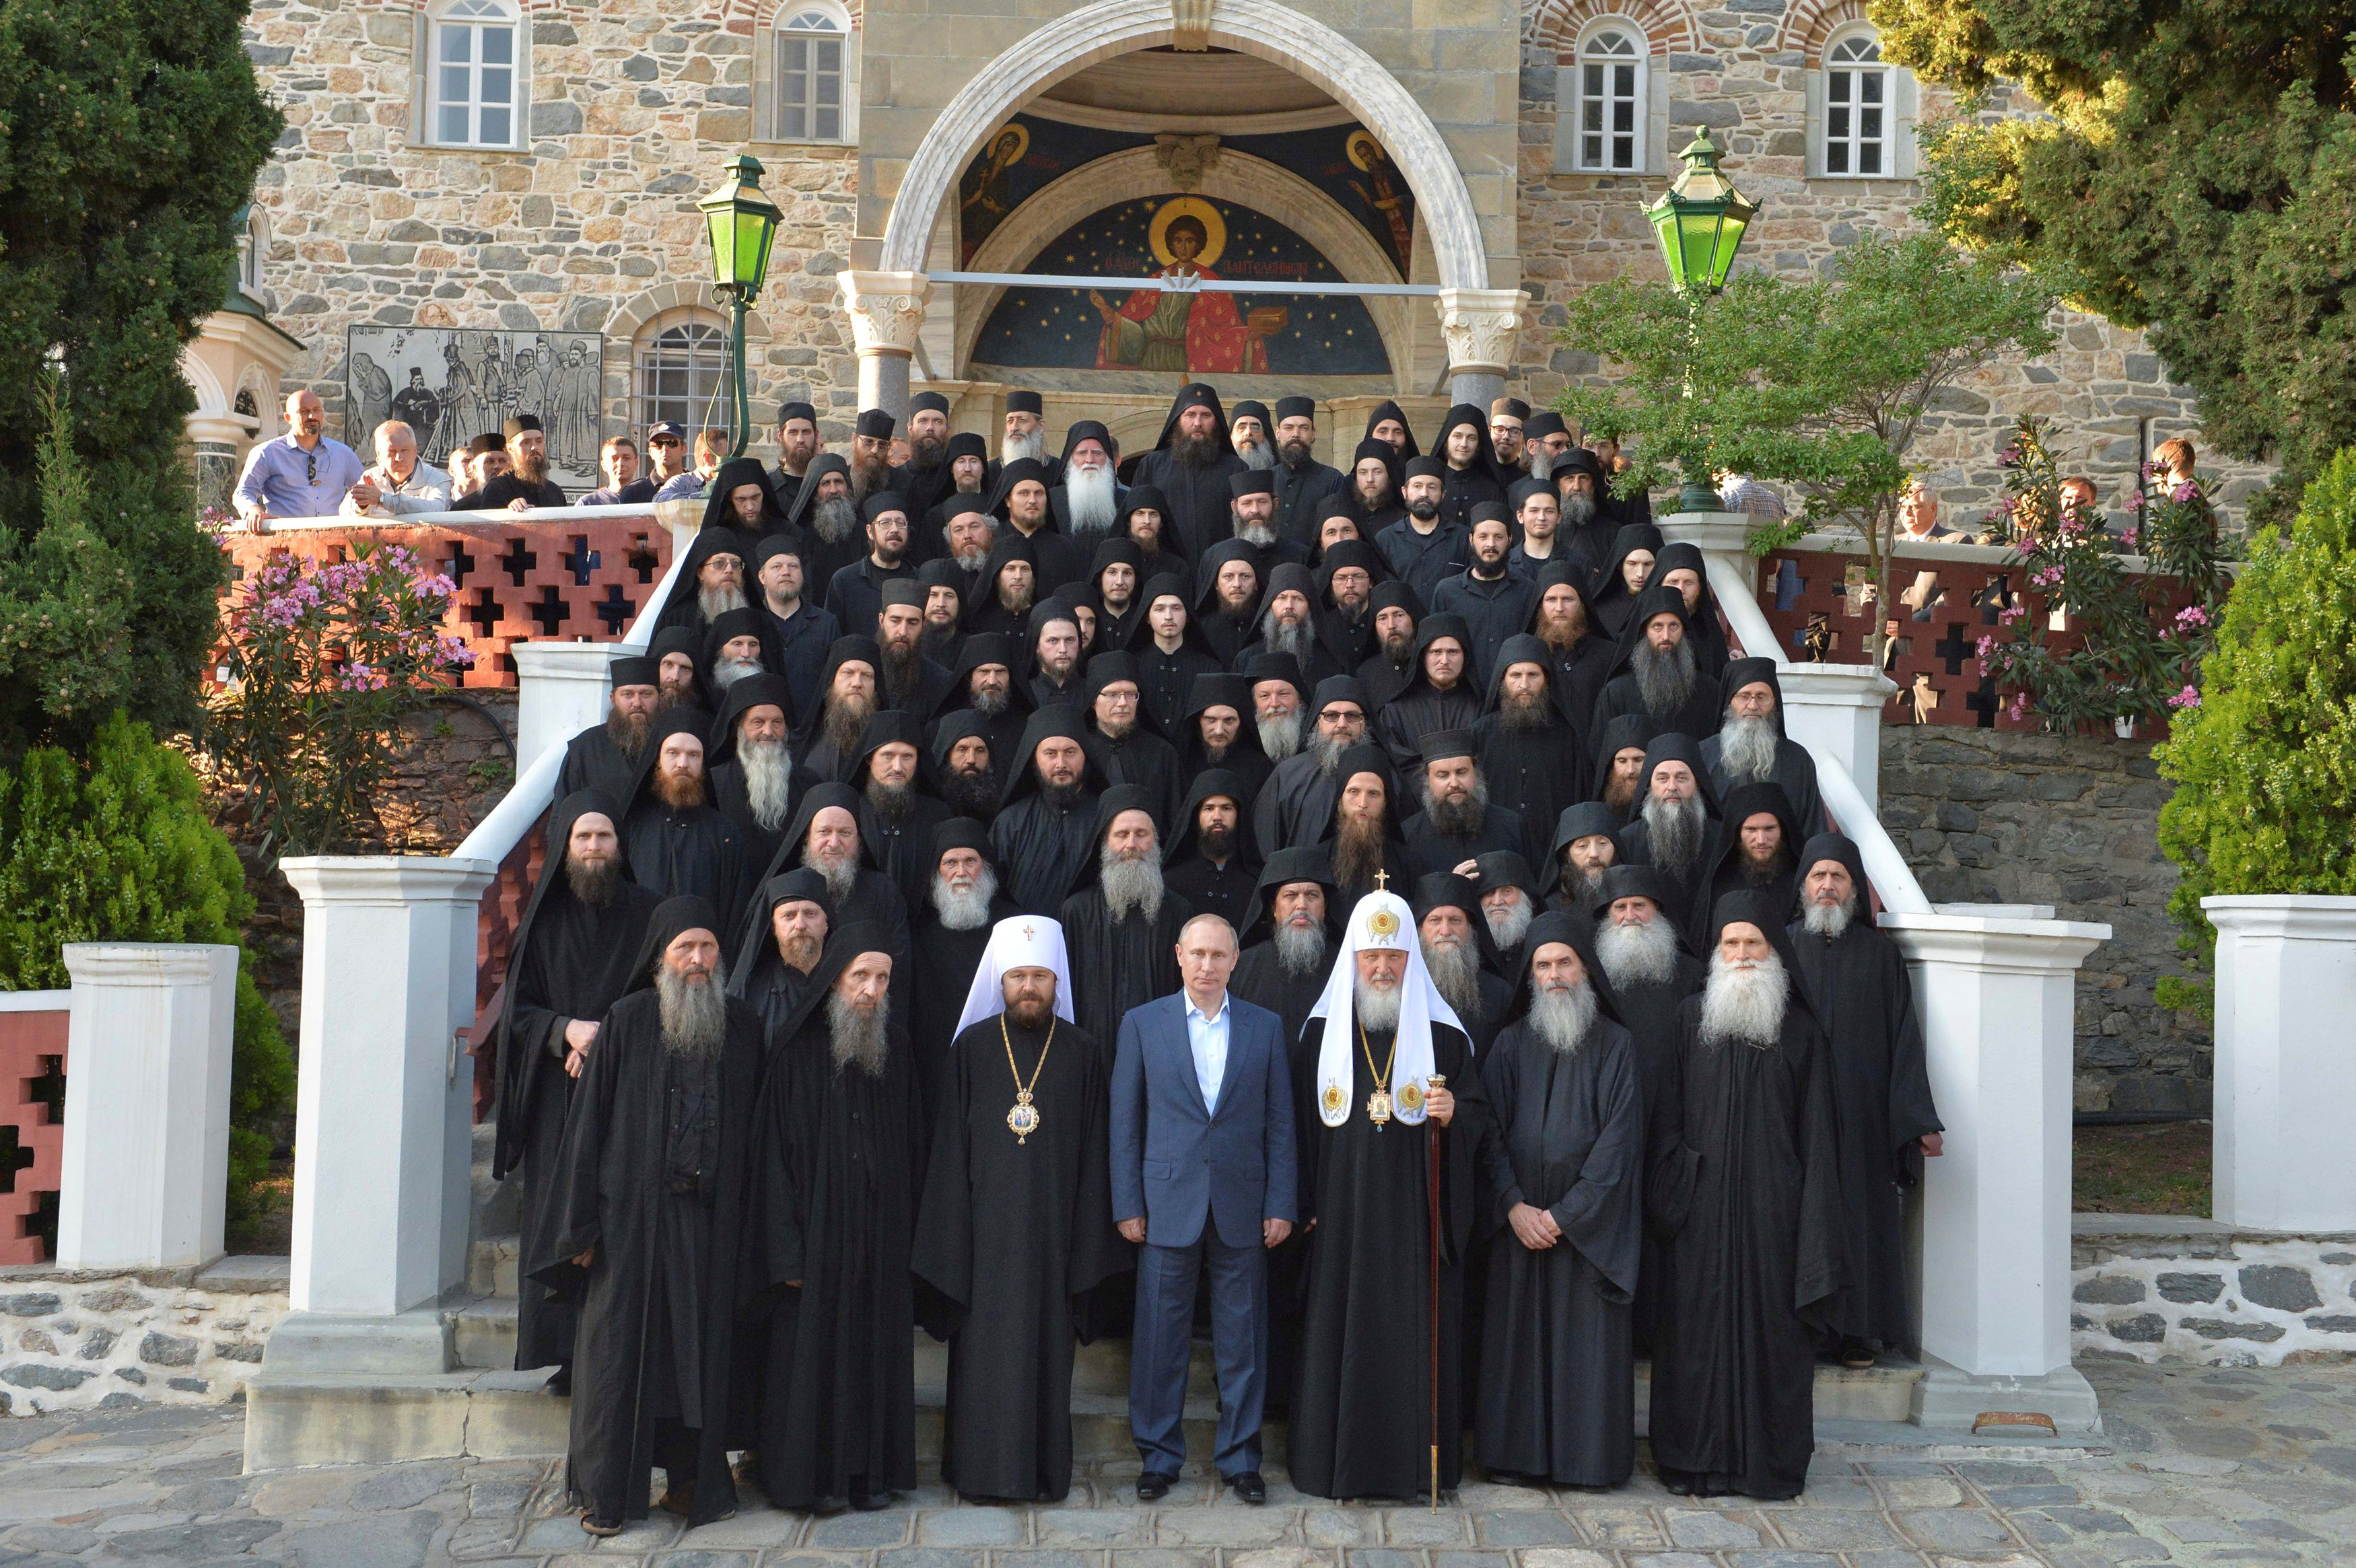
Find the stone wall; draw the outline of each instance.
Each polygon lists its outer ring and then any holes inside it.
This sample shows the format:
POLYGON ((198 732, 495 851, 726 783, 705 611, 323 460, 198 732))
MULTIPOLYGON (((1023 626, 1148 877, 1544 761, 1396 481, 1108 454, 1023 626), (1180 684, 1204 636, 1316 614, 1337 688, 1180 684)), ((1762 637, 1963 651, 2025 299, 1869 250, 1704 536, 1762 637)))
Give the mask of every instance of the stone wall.
POLYGON ((2072 1218, 2072 1351, 2079 1356, 2153 1362, 2163 1357, 2223 1366, 2272 1366, 2356 1357, 2356 1235, 2247 1233, 2212 1221, 2186 1218, 2080 1214, 2072 1218))
POLYGON ((94 1274, 37 1266, 0 1270, 0 1413, 27 1415, 59 1411, 132 1408, 144 1403, 210 1403, 241 1397, 245 1381, 259 1369, 267 1335, 288 1310, 288 1264, 284 1258, 230 1258, 207 1268, 94 1274))
POLYGON ((2156 818, 2172 787, 2158 777, 2149 741, 2051 736, 1944 727, 1884 727, 1881 750, 1881 817, 1933 901, 2051 904, 2059 919, 2108 923, 2115 934, 2086 960, 2077 987, 2076 1104, 2080 1110, 2206 1110, 2210 1102, 2212 1045, 2206 1020, 2158 1008, 2153 996, 2158 976, 2182 973, 2165 905, 2178 877, 2156 847, 2156 818))

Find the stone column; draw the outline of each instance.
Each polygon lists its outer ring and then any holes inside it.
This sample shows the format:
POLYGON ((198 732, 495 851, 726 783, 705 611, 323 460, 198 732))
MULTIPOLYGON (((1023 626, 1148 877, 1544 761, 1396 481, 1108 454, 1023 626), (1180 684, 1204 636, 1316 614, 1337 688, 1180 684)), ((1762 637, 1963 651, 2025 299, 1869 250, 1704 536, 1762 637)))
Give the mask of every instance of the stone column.
POLYGON ((2356 897, 2313 895, 2230 895, 2203 898, 2202 910, 2215 928, 2214 1218, 2227 1224, 2264 1231, 2356 1232, 2356 1165, 2345 1154, 2346 1129, 2356 1120, 2356 1054, 2350 1050, 2351 1019, 2356 1018, 2356 897))
POLYGON ((290 1315, 272 1335, 266 1357, 275 1370, 439 1373, 450 1366, 448 1332, 434 1307, 442 1292, 463 1278, 470 1214, 472 1058, 460 1049, 456 1031, 474 1019, 478 900, 498 869, 491 861, 398 857, 308 857, 280 863, 305 905, 290 1315))
POLYGON ((1883 706, 1898 688, 1872 666, 1784 664, 1778 670, 1786 734, 1819 758, 1829 756, 1842 762, 1866 802, 1878 817, 1879 749, 1883 706))
POLYGON ((72 981, 57 1261, 65 1269, 134 1269, 204 1265, 221 1256, 230 1107, 230 1075, 238 948, 228 944, 68 944, 62 955, 72 981))
POLYGON ((2070 1360, 2070 1237, 2075 973, 2089 951, 2111 933, 2105 925, 1983 915, 1886 912, 1879 921, 1906 955, 1925 1032, 1931 1088, 1945 1130, 1944 1156, 1927 1161, 1922 1201, 1921 1339, 1928 1370, 1914 1396, 1914 1417, 1923 1426, 1969 1428, 1982 1413, 2034 1411, 2048 1415, 2061 1432, 2098 1431, 2100 1418, 2092 1390, 2070 1360))
POLYGON ((845 271, 838 274, 838 284, 851 320, 860 367, 860 409, 883 409, 897 419, 906 418, 911 365, 932 283, 925 273, 845 271))
POLYGON ((1437 301, 1449 357, 1452 402, 1476 405, 1485 419, 1491 401, 1503 394, 1530 296, 1521 290, 1442 288, 1437 301))
POLYGON ((616 643, 518 642, 510 647, 519 673, 516 764, 519 776, 546 751, 562 749, 574 734, 604 721, 609 688, 608 667, 621 650, 616 643))

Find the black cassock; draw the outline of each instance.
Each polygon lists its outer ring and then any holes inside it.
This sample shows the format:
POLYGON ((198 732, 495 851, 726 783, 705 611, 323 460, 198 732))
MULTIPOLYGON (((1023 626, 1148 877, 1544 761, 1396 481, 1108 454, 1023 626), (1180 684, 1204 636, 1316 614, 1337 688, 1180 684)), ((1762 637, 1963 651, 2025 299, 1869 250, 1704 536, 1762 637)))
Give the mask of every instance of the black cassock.
POLYGON ((1633 1467, 1633 1371, 1630 1306, 1639 1267, 1643 1119, 1633 1042, 1622 1026, 1600 1016, 1576 1051, 1565 1057, 1521 1020, 1503 1030, 1480 1066, 1498 1137, 1486 1146, 1493 1211, 1476 1429, 1479 1458, 1485 1467, 1566 1485, 1614 1488, 1628 1481, 1633 1467), (1513 1233, 1505 1216, 1517 1201, 1548 1211, 1563 1233, 1553 1247, 1532 1252, 1513 1233))
POLYGON ((691 1463, 694 1489, 693 1524, 726 1516, 736 1505, 727 1458, 732 1341, 737 1305, 738 1262, 761 1053, 758 1022, 741 1002, 729 999, 724 1047, 716 1060, 701 1064, 669 1053, 662 1044, 659 997, 650 987, 626 995, 607 1014, 575 1093, 560 1159, 550 1240, 525 1264, 533 1277, 580 1302, 568 1455, 568 1487, 601 1519, 640 1520, 647 1516, 651 1466, 691 1463), (692 1431, 693 1449, 658 1454, 658 1425, 674 1420, 692 1431), (571 1260, 595 1249, 585 1271, 571 1260))
MULTIPOLYGON (((1289 1468, 1301 1492, 1328 1498, 1415 1497, 1429 1492, 1431 1413, 1429 1141, 1437 1136, 1441 1146, 1439 1425, 1440 1487, 1452 1488, 1461 1478, 1463 1409, 1458 1347, 1462 1342, 1463 1263, 1477 1217, 1478 1144, 1492 1130, 1466 1037, 1447 1025, 1432 1026, 1435 1072, 1446 1077, 1457 1104, 1452 1126, 1371 1124, 1365 1106, 1376 1084, 1360 1048, 1355 1054, 1347 1121, 1331 1129, 1319 1118, 1316 1040, 1304 1040, 1292 1055, 1302 1224, 1317 1221, 1307 1241, 1299 1364, 1289 1429, 1289 1468)), ((1391 1038, 1366 1037, 1376 1062, 1388 1061, 1391 1038)))
MULTIPOLYGON (((1665 1115, 1675 1108, 1666 1085, 1676 1075, 1682 1041, 1681 1012, 1685 1000, 1701 991, 1708 973, 1703 963, 1679 951, 1672 975, 1663 981, 1636 984, 1612 981, 1613 992, 1631 1038, 1645 1121, 1645 1171, 1650 1181, 1657 1166, 1682 1147, 1678 1129, 1665 1115)), ((1669 1247, 1666 1239, 1647 1226, 1633 1314, 1635 1342, 1640 1350, 1649 1351, 1668 1309, 1669 1247)))
POLYGON ((594 789, 616 802, 629 800, 637 782, 643 757, 626 757, 614 741, 603 722, 578 732, 568 743, 560 775, 557 795, 559 799, 584 789, 594 789))
POLYGON ((1517 849, 1535 867, 1542 867, 1562 809, 1588 798, 1587 748, 1569 724, 1554 720, 1529 730, 1508 729, 1497 713, 1484 716, 1472 729, 1481 777, 1486 782, 1493 806, 1513 810, 1520 817, 1530 842, 1517 849))
POLYGON ((1827 1021, 1839 1128, 1841 1183, 1850 1271, 1835 1325, 1842 1334, 1900 1348, 1912 1345, 1916 1337, 1908 1298, 1901 1189, 1918 1183, 1922 1174, 1921 1136, 1942 1130, 1928 1083, 1924 1042, 1904 961, 1895 944, 1860 915, 1837 940, 1808 933, 1800 922, 1789 928, 1803 979, 1818 1011, 1827 1021))
POLYGON ((1060 920, 1066 934, 1073 983, 1072 1003, 1078 1024, 1099 1045, 1108 1083, 1113 1047, 1122 1018, 1132 1008, 1180 990, 1183 984, 1174 954, 1179 933, 1194 912, 1183 898, 1166 890, 1151 920, 1136 909, 1116 922, 1098 888, 1092 886, 1070 897, 1061 905, 1060 920))
POLYGON ((1103 1281, 1133 1266, 1133 1253, 1113 1228, 1108 1176, 1108 1071, 1096 1040, 1070 1023, 1027 1030, 1001 1014, 976 1023, 954 1040, 914 1254, 921 1320, 928 1332, 950 1344, 943 1478, 964 1496, 1059 1502, 1068 1494, 1074 1455, 1071 1416, 1074 1345, 1095 1339, 1099 1324, 1093 1296, 1103 1281), (1014 1063, 1031 1083, 1039 1127, 1020 1142, 1006 1120, 1018 1089, 1007 1059, 1010 1042, 1014 1063))
POLYGON ((993 899, 984 922, 972 929, 951 930, 942 925, 928 898, 917 914, 913 933, 915 951, 922 956, 921 983, 915 987, 908 1024, 928 1129, 937 1121, 938 1105, 946 1085, 949 1049, 973 979, 997 922, 1023 912, 1001 897, 993 899))
POLYGON ((1326 984, 1333 963, 1330 955, 1304 974, 1295 975, 1285 971, 1273 939, 1245 948, 1231 976, 1230 988, 1237 996, 1278 1014, 1282 1021, 1283 1034, 1289 1050, 1296 1049, 1301 1030, 1326 984))
MULTIPOLYGON (((1025 912, 1051 915, 1060 910, 1082 868, 1089 863, 1096 850, 1096 791, 1083 788, 1070 805, 1058 807, 1039 793, 1025 794, 1003 805, 991 823, 992 861, 1001 869, 1002 891, 1025 912)), ((1020 760, 1023 768, 1033 765, 1028 757, 1020 760)))
POLYGON ((734 826, 723 813, 705 805, 676 810, 648 794, 630 808, 623 827, 623 837, 635 880, 659 897, 699 896, 707 899, 725 920, 743 908, 751 891, 745 880, 755 868, 744 849, 734 826))
POLYGON ((1408 818, 1401 827, 1401 836, 1408 851, 1410 874, 1419 879, 1430 873, 1453 871, 1462 862, 1494 851, 1508 851, 1531 859, 1543 859, 1542 853, 1533 857, 1523 818, 1514 810, 1494 804, 1485 808, 1480 827, 1470 833, 1444 833, 1434 826, 1427 810, 1408 818))
MULTIPOLYGON (((824 1001, 813 1000, 791 1037, 773 1040, 756 1119, 756 1179, 747 1202, 746 1293, 768 1311, 756 1384, 760 1391, 756 1442, 762 1488, 777 1507, 808 1509, 823 1500, 846 1499, 855 1482, 876 1496, 915 1485, 913 1296, 908 1264, 924 1169, 924 1133, 913 1054, 904 1032, 893 1023, 882 1072, 835 1063, 824 1001)), ((830 984, 842 964, 830 961, 812 976, 830 984)))
POLYGON ((1813 1451, 1813 1383, 1817 1339, 1833 1317, 1843 1276, 1841 1200, 1831 1057, 1822 1032, 1798 999, 1796 977, 1779 1040, 1772 1048, 1701 1040, 1699 996, 1682 1006, 1679 1065, 1664 1088, 1678 1145, 1657 1168, 1646 1208, 1672 1238, 1668 1319, 1653 1358, 1649 1432, 1661 1470, 1683 1472, 1700 1495, 1733 1492, 1764 1499, 1788 1499, 1801 1493, 1813 1451))

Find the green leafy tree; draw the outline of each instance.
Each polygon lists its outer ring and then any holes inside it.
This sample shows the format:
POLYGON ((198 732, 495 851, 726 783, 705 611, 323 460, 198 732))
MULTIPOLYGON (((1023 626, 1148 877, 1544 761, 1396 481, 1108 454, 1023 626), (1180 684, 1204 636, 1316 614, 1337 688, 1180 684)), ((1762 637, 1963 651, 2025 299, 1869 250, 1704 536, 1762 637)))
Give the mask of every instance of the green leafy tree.
POLYGON ((2279 459, 2285 477, 2253 510, 2254 519, 2286 520, 2308 477, 2356 436, 2356 387, 2346 368, 2356 346, 2356 106, 2351 100, 2356 3, 2205 5, 2188 0, 2092 8, 2075 0, 1871 0, 1886 58, 1971 95, 2016 82, 2051 112, 2030 120, 1967 114, 1925 128, 1924 215, 1951 238, 2029 269, 2075 303, 2125 326, 2145 327, 2173 376, 2199 392, 2206 440, 2240 457, 2279 459))
POLYGON ((1802 496, 1802 511, 1785 527, 1754 536, 1754 549, 1774 548, 1810 528, 1853 532, 1862 539, 1881 604, 1892 603, 1890 560, 1910 451, 1942 395, 1972 370, 2007 353, 2042 354, 2055 340, 2045 322, 2055 302, 2044 287, 1998 264, 1968 257, 1930 234, 1890 240, 1869 234, 1842 252, 1832 277, 1794 282, 1759 270, 1736 275, 1718 295, 1692 297, 1662 283, 1615 278, 1574 299, 1562 336, 1624 368, 1617 382, 1569 390, 1558 406, 1588 429, 1633 445, 1631 470, 1614 484, 1622 495, 1666 483, 1690 469, 1733 471, 1788 484, 1802 496))
MULTIPOLYGON (((2199 901, 2215 894, 2356 894, 2356 452, 2341 453, 2311 481, 2289 538, 2268 527, 2257 534, 2226 604, 2213 651, 2204 660, 2200 700, 2173 718, 2170 741, 2154 751, 2161 773, 2178 786, 2158 817, 2158 845, 2182 873, 2169 905, 2188 968, 2205 969, 2216 939, 2199 901)), ((2163 978, 2159 1000, 2169 1007, 2207 1006, 2205 985, 2163 978)))
POLYGON ((20 594, 27 578, 40 582, 29 649, 16 602, 4 606, 13 658, 33 658, 59 641, 77 653, 65 677, 0 680, 0 756, 47 740, 81 747, 118 702, 137 717, 177 727, 194 717, 198 675, 211 638, 221 555, 196 523, 183 421, 194 405, 177 362, 202 318, 220 306, 234 257, 233 222, 284 124, 262 95, 240 33, 246 8, 235 0, 27 0, 0 8, 0 525, 20 594), (57 533, 40 474, 45 368, 60 361, 71 384, 70 443, 89 469, 80 524, 57 533), (131 614, 115 613, 115 571, 129 571, 131 614))
POLYGON ((254 982, 252 955, 243 951, 240 933, 253 906, 235 850, 206 817, 198 779, 185 757, 118 712, 98 728, 85 763, 56 747, 35 748, 13 775, 0 772, 0 990, 63 988, 70 983, 61 956, 64 944, 94 941, 240 944, 232 1067, 229 1220, 233 1230, 251 1215, 253 1186, 266 1172, 274 1129, 293 1093, 294 1066, 276 1019, 254 982))

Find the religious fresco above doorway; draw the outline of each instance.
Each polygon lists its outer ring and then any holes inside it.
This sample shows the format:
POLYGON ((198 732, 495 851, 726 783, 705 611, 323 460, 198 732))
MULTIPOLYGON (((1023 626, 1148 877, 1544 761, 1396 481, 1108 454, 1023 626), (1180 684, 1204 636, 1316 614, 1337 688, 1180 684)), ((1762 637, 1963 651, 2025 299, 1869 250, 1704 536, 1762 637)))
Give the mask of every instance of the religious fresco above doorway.
MULTIPOLYGON (((1100 158, 1141 147, 1201 142, 1201 136, 1111 131, 1028 114, 1017 114, 994 132, 967 166, 958 187, 960 261, 969 265, 984 241, 1027 199, 1050 182, 1100 158)), ((1365 229, 1405 279, 1411 264, 1415 201, 1405 179, 1376 137, 1363 125, 1347 123, 1280 135, 1249 135, 1215 138, 1216 146, 1257 157, 1295 174, 1330 197, 1365 229)))
MULTIPOLYGON (((1193 377, 1243 374, 1292 376, 1388 374, 1391 367, 1381 336, 1362 300, 1343 296, 1171 292, 1151 286, 1120 293, 1009 287, 982 327, 972 357, 995 367, 1171 372, 1193 377)), ((1148 279, 1189 272, 1234 282, 1341 282, 1344 276, 1321 251, 1279 220, 1237 203, 1170 192, 1103 208, 1056 236, 1030 264, 1031 272, 1148 279)))

